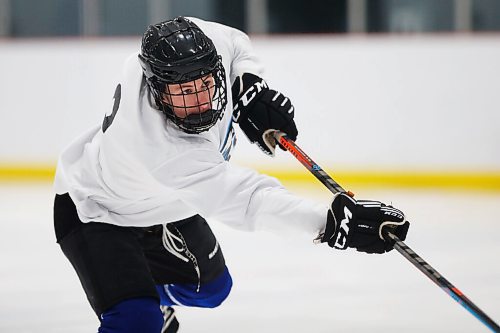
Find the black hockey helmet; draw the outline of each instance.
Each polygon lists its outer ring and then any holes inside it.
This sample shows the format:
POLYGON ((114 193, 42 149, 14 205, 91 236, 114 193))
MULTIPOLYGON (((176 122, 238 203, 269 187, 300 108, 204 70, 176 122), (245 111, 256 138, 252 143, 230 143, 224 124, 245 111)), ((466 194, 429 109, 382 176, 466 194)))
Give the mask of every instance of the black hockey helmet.
POLYGON ((143 37, 139 59, 148 85, 157 106, 165 115, 185 132, 195 134, 208 130, 222 117, 227 102, 225 72, 221 60, 211 39, 207 37, 195 23, 183 17, 177 18, 149 26, 143 37), (202 89, 191 92, 198 99, 197 95, 201 93, 210 94, 209 102, 204 102, 204 111, 189 114, 188 109, 202 106, 201 102, 196 105, 186 105, 185 96, 190 93, 182 93, 184 102, 176 105, 172 102, 178 94, 170 93, 172 85, 180 84, 201 79, 205 83, 202 89), (185 115, 181 117, 175 114, 173 108, 185 111, 185 115))

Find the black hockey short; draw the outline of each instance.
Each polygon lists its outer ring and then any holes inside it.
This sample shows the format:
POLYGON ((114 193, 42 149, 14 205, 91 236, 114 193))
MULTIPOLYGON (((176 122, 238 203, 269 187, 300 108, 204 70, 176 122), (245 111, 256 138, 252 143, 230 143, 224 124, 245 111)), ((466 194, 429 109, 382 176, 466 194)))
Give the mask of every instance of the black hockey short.
POLYGON ((156 285, 177 284, 202 284, 211 282, 226 271, 224 257, 217 241, 208 224, 201 216, 197 215, 184 220, 167 224, 166 230, 162 225, 144 228, 124 227, 98 222, 82 223, 78 217, 75 205, 68 194, 56 195, 54 206, 54 224, 57 241, 76 271, 90 303, 98 316, 112 306, 125 299, 137 297, 153 297, 159 300, 156 285))

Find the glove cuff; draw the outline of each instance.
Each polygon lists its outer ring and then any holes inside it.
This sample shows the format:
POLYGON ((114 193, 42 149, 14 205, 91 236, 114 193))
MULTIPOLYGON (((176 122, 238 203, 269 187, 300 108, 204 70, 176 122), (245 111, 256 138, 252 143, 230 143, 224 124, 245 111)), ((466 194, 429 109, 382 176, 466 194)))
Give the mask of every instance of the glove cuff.
POLYGON ((275 129, 269 129, 264 132, 262 136, 262 140, 267 147, 266 151, 268 152, 270 156, 274 157, 275 155, 275 148, 277 143, 275 138, 273 134, 279 131, 275 129))
POLYGON ((385 214, 390 215, 391 219, 391 220, 386 221, 382 222, 379 228, 379 235, 380 239, 385 241, 386 239, 383 234, 383 231, 384 227, 390 228, 391 229, 395 229, 400 226, 404 225, 406 223, 406 219, 404 213, 403 213, 398 209, 394 208, 390 206, 386 206, 381 208, 381 211, 385 214))

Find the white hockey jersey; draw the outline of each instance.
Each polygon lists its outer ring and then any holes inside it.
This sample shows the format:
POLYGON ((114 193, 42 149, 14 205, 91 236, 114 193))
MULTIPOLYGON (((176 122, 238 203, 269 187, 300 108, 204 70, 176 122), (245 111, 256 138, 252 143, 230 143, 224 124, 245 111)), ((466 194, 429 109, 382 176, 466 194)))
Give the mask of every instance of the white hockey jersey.
POLYGON ((121 96, 115 96, 115 104, 118 108, 110 126, 103 132, 100 125, 89 130, 74 141, 62 153, 58 162, 54 187, 57 194, 69 193, 76 206, 80 219, 84 222, 100 222, 123 226, 150 226, 176 221, 198 214, 206 218, 212 218, 237 228, 246 230, 291 228, 304 230, 314 237, 325 226, 327 207, 291 194, 275 179, 246 168, 233 165, 228 162, 230 151, 234 144, 234 135, 231 110, 232 100, 230 88, 236 77, 247 71, 262 76, 262 69, 251 47, 248 37, 241 31, 216 23, 192 19, 213 42, 226 70, 228 102, 223 118, 208 131, 198 134, 187 134, 179 129, 152 106, 152 102, 137 55, 133 54, 125 61, 121 83, 121 96))

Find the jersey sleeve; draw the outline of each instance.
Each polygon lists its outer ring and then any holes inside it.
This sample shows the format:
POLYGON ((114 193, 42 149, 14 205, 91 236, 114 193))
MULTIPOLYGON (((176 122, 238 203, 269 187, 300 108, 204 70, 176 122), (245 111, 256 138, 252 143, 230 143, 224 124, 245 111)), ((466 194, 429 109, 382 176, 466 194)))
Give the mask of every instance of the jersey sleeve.
POLYGON ((229 164, 226 169, 226 177, 230 185, 226 193, 226 204, 222 205, 215 215, 220 221, 233 227, 245 230, 265 230, 288 234, 296 231, 303 232, 312 237, 316 237, 324 228, 326 221, 327 210, 326 206, 305 198, 295 195, 282 186, 277 179, 257 172, 253 170, 229 164))
POLYGON ((240 76, 244 73, 252 73, 258 76, 262 77, 264 73, 264 68, 254 50, 248 35, 241 31, 233 28, 229 28, 230 40, 232 42, 233 56, 231 66, 230 79, 232 84, 235 81, 236 77, 240 76))
POLYGON ((247 34, 237 29, 220 23, 202 20, 202 19, 191 17, 187 17, 199 26, 214 42, 218 48, 218 51, 228 55, 231 60, 229 75, 231 85, 235 80, 239 76, 246 72, 252 73, 261 77, 263 76, 264 69, 253 48, 251 41, 247 34))
POLYGON ((302 232, 314 238, 319 232, 323 230, 326 222, 327 206, 295 195, 284 188, 276 179, 247 168, 232 164, 221 159, 210 158, 211 152, 199 150, 194 154, 189 154, 157 170, 157 176, 164 175, 163 183, 168 182, 168 186, 178 188, 176 195, 187 205, 197 210, 199 214, 207 218, 212 218, 237 229, 250 231, 257 230, 277 231, 281 234, 286 233, 302 232), (181 169, 173 170, 173 165, 184 165, 181 169))

